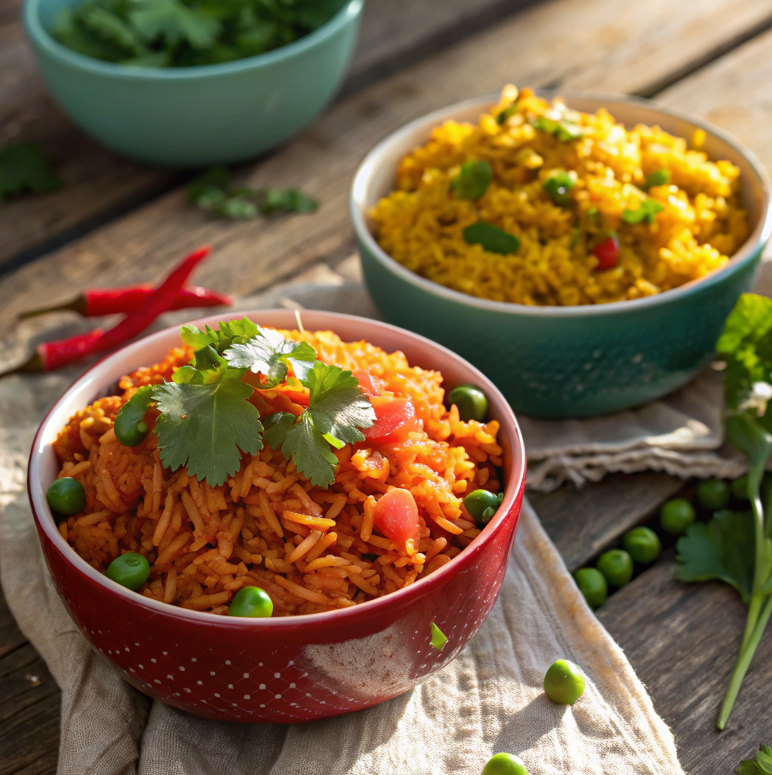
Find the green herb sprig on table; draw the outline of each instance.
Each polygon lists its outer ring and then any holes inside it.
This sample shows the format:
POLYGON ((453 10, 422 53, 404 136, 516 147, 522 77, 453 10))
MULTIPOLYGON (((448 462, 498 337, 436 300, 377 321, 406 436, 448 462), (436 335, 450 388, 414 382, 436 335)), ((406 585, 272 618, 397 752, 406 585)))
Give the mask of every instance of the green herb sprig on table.
POLYGON ((772 747, 762 744, 753 759, 743 760, 735 771, 739 775, 772 775, 772 747))
POLYGON ((88 0, 81 5, 63 10, 56 20, 53 32, 59 42, 78 53, 105 61, 140 67, 184 67, 228 62, 260 54, 287 45, 322 26, 344 6, 346 0, 88 0))
POLYGON ((751 507, 751 515, 719 512, 710 524, 694 524, 678 542, 677 578, 686 581, 720 579, 735 587, 748 605, 746 626, 739 654, 717 723, 719 729, 725 728, 745 676, 772 613, 772 492, 762 492, 763 475, 768 462, 772 457, 772 307, 772 300, 758 295, 746 294, 741 296, 726 322, 716 347, 718 354, 725 362, 726 438, 748 458, 747 492, 751 507))
POLYGON ((36 143, 21 143, 4 146, 0 151, 0 204, 6 199, 26 192, 39 193, 55 190, 61 186, 61 182, 56 176, 42 148, 36 143))
POLYGON ((210 169, 193 180, 188 188, 186 196, 188 203, 217 217, 235 220, 250 220, 262 215, 269 215, 287 213, 309 213, 318 209, 318 202, 296 189, 283 189, 279 188, 255 189, 248 187, 230 188, 231 173, 227 170, 219 167, 210 169))
POLYGON ((334 481, 337 459, 332 450, 365 439, 360 429, 374 426, 376 417, 370 401, 361 391, 351 372, 319 362, 309 343, 288 341, 274 330, 262 328, 245 318, 220 324, 218 329, 183 326, 180 333, 183 342, 195 349, 192 361, 175 372, 172 382, 140 389, 122 408, 115 422, 124 414, 141 419, 149 406, 154 405, 159 413, 155 426, 162 463, 173 471, 185 465, 190 474, 215 486, 221 485, 240 468, 242 453, 255 455, 267 443, 294 463, 298 471, 315 485, 325 488, 334 481), (285 381, 291 367, 294 376, 309 392, 309 405, 299 416, 279 411, 262 417, 250 401, 255 391, 268 390, 285 381), (261 380, 257 387, 243 380, 250 370, 261 380))

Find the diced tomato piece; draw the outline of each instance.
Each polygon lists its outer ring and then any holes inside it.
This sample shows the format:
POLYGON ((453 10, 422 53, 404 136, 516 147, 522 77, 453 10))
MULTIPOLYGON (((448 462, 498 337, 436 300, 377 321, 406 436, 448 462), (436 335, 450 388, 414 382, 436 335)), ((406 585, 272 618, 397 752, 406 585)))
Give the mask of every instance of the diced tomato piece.
POLYGON ((404 544, 410 539, 417 540, 420 528, 418 509, 414 497, 410 491, 403 489, 395 488, 384 494, 378 501, 374 510, 374 524, 385 537, 400 544, 404 544))
POLYGON ((591 252, 598 258, 598 264, 595 270, 602 271, 607 270, 616 266, 618 257, 619 247, 619 242, 617 236, 613 233, 597 245, 591 252))
POLYGON ((417 426, 418 421, 413 404, 408 398, 376 398, 372 400, 376 416, 376 422, 373 427, 361 429, 366 441, 375 444, 386 444, 404 441, 417 426))
POLYGON ((376 397, 381 395, 378 385, 377 385, 374 377, 368 371, 362 370, 357 370, 353 372, 353 376, 358 380, 360 389, 364 394, 370 397, 376 397))

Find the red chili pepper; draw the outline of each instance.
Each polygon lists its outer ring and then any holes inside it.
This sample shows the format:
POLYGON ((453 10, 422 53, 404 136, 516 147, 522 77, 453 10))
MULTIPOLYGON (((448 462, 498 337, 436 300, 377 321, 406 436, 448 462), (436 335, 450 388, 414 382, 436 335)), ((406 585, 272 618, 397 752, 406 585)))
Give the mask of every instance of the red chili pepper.
POLYGON ((185 258, 149 296, 141 310, 128 315, 111 328, 106 330, 99 329, 65 339, 52 341, 40 344, 28 362, 10 372, 51 371, 64 367, 90 354, 117 347, 133 338, 143 331, 173 304, 179 293, 196 267, 210 252, 211 247, 200 248, 185 258))
MULTIPOLYGON (((72 301, 54 306, 32 310, 20 314, 19 319, 27 319, 51 312, 66 311, 74 311, 88 318, 119 314, 126 314, 142 310, 155 289, 149 284, 118 288, 94 288, 86 290, 72 301)), ((213 290, 197 286, 187 286, 180 291, 169 310, 178 310, 198 307, 229 306, 234 303, 231 297, 213 290)))
POLYGON ((619 248, 619 242, 616 234, 612 232, 609 236, 593 248, 592 252, 598 259, 598 264, 595 270, 602 271, 610 269, 617 265, 619 248))

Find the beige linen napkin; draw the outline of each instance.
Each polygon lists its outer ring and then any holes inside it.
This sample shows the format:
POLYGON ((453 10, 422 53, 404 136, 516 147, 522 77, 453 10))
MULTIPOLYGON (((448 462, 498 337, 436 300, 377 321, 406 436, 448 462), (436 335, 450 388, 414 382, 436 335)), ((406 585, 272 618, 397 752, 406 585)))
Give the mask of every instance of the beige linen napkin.
MULTIPOLYGON (((675 775, 681 773, 672 736, 624 656, 587 607, 533 511, 525 504, 512 558, 498 603, 474 640, 451 665, 409 693, 371 709, 335 719, 295 726, 241 725, 205 721, 150 700, 123 682, 110 665, 94 654, 67 615, 45 569, 24 490, 26 459, 34 431, 46 410, 78 374, 72 369, 55 375, 15 377, 0 381, 0 542, 0 581, 21 629, 45 659, 62 690, 62 738, 59 772, 63 775, 218 775, 222 773, 261 775, 384 775, 394 771, 419 775, 478 775, 491 754, 503 750, 521 754, 532 775, 625 775, 629 773, 675 775), (573 708, 554 706, 540 688, 546 668, 557 658, 569 658, 584 667, 589 681, 584 697, 573 708)), ((302 306, 343 310, 359 314, 371 312, 365 295, 345 284, 327 289, 281 289, 243 306, 302 306)))

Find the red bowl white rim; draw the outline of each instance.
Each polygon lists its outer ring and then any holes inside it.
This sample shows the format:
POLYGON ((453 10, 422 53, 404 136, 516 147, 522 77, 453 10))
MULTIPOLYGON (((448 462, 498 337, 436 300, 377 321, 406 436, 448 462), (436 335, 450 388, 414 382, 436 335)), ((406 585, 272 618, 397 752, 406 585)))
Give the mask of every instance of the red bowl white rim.
MULTIPOLYGON (((467 548, 440 569, 410 586, 371 601, 331 612, 262 619, 230 617, 191 610, 153 600, 121 586, 90 566, 64 539, 58 529, 47 501, 47 489, 60 468, 51 444, 73 414, 107 392, 121 376, 140 367, 158 362, 170 348, 179 342, 179 326, 171 327, 141 339, 104 358, 88 370, 67 390, 46 415, 33 441, 28 468, 28 491, 33 514, 39 528, 71 565, 109 592, 158 614, 225 626, 265 629, 279 629, 313 623, 338 623, 375 613, 422 593, 469 564, 499 530, 524 486, 526 470, 526 455, 521 432, 511 408, 499 390, 482 372, 448 349, 412 332, 378 321, 344 314, 318 311, 302 311, 302 323, 307 330, 333 330, 345 341, 367 340, 389 352, 402 349, 411 364, 442 371, 446 384, 474 383, 487 394, 491 416, 502 424, 499 439, 509 458, 504 499, 496 514, 483 531, 467 548)), ((259 310, 231 313, 229 317, 246 316, 263 325, 289 329, 297 327, 295 312, 288 310, 259 310)), ((198 325, 216 325, 225 314, 191 321, 198 325)))
POLYGON ((408 269, 385 252, 375 238, 369 211, 379 199, 395 189, 397 164, 400 158, 429 140, 432 130, 446 121, 476 122, 481 114, 499 101, 499 94, 491 94, 466 100, 434 111, 409 123, 380 141, 367 155, 355 173, 350 196, 350 214, 356 236, 374 259, 389 272, 423 291, 460 305, 511 315, 534 317, 576 318, 615 313, 628 313, 676 300, 700 288, 720 283, 725 275, 752 258, 756 251, 767 243, 772 233, 772 185, 766 170, 756 156, 731 135, 707 122, 651 100, 623 95, 592 91, 536 89, 536 94, 546 99, 562 96, 569 107, 589 114, 604 106, 619 121, 627 126, 639 123, 658 126, 675 135, 688 138, 694 130, 701 129, 707 134, 704 149, 711 158, 726 158, 740 167, 744 202, 751 212, 752 233, 724 267, 699 279, 649 297, 603 304, 568 306, 533 306, 491 300, 469 295, 434 282, 408 269))

